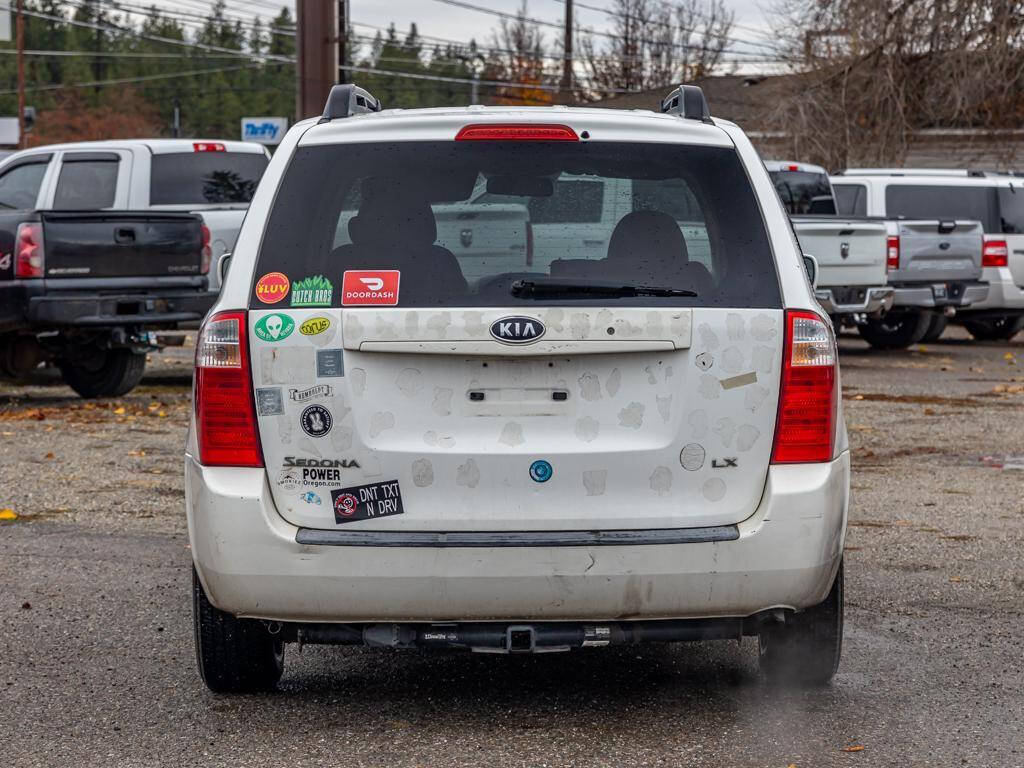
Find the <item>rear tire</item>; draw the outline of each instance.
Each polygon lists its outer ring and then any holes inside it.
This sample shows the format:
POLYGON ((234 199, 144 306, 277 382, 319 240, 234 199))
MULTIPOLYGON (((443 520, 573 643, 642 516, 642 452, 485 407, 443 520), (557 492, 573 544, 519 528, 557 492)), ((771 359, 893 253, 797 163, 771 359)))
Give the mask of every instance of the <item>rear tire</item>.
POLYGON ((902 313, 889 313, 880 318, 869 318, 866 323, 858 326, 858 332, 870 345, 878 349, 902 349, 920 341, 929 329, 932 316, 928 313, 902 313))
POLYGON ((767 625, 759 635, 760 669, 771 681, 812 686, 826 685, 838 669, 841 655, 844 618, 844 568, 841 562, 827 599, 822 603, 791 616, 784 625, 767 625))
POLYGON ((935 314, 931 318, 928 328, 921 340, 923 342, 930 343, 939 340, 948 326, 948 318, 943 315, 935 314))
POLYGON ((976 340, 991 341, 1010 340, 1024 328, 1024 316, 1009 315, 970 320, 964 320, 964 326, 976 340))
POLYGON ((137 352, 124 348, 94 350, 94 355, 75 359, 65 358, 58 361, 63 380, 77 393, 83 398, 114 397, 122 396, 136 387, 143 377, 146 363, 146 354, 137 352))
POLYGON ((262 621, 251 619, 240 619, 216 608, 209 601, 193 567, 193 611, 196 654, 199 673, 209 690, 220 693, 261 692, 273 690, 282 674, 284 666, 284 643, 272 636, 262 621))

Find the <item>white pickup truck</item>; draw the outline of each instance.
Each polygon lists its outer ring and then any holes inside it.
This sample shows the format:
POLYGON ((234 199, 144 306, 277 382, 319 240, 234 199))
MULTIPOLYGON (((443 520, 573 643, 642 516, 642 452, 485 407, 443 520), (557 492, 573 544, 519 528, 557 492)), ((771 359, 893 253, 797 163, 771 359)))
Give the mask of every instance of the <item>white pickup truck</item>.
MULTIPOLYGON (((253 193, 269 161, 269 154, 262 145, 241 142, 187 139, 135 139, 79 142, 37 147, 6 157, 0 165, 0 175, 7 168, 35 155, 50 155, 50 171, 40 178, 25 174, 9 178, 7 186, 22 184, 24 188, 10 189, 9 196, 25 193, 27 206, 42 211, 92 210, 171 211, 196 213, 201 216, 208 233, 204 268, 232 249, 253 193)), ((220 278, 218 270, 209 270, 209 290, 219 292, 220 278)))

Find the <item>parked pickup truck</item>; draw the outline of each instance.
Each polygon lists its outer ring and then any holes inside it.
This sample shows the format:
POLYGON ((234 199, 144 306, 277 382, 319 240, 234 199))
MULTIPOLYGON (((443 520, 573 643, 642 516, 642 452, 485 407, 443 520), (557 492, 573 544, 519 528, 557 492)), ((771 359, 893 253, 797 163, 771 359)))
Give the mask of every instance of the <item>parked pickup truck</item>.
MULTIPOLYGON (((207 290, 208 233, 198 214, 144 211, 140 212, 0 210, 0 375, 19 379, 45 360, 56 363, 66 383, 83 397, 118 396, 130 391, 142 378, 151 331, 176 327, 177 323, 201 320, 216 297, 207 290)), ((11 196, 3 194, 3 182, 13 170, 0 177, 0 207, 14 207, 11 196)))

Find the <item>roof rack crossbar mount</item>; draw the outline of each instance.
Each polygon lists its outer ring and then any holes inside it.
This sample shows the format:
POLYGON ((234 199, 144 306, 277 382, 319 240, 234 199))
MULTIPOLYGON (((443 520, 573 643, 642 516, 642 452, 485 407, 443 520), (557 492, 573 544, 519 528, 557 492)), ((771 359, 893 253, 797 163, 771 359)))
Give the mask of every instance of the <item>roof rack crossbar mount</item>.
POLYGON ((333 86, 329 94, 320 123, 327 122, 337 118, 346 118, 354 115, 381 111, 382 107, 381 102, 366 90, 354 84, 339 84, 333 86))
POLYGON ((707 123, 712 123, 708 105, 702 90, 699 86, 691 85, 680 85, 661 102, 661 112, 673 114, 689 119, 697 120, 707 123))

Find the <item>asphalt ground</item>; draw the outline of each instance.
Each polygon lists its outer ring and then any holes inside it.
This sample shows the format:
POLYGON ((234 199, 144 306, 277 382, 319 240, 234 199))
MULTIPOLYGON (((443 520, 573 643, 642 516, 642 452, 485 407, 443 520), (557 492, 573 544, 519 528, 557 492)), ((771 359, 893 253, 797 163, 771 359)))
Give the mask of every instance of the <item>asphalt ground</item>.
POLYGON ((143 385, 119 401, 82 402, 48 371, 26 386, 0 384, 0 506, 18 516, 0 524, 0 766, 459 766, 985 766, 1024 766, 1024 621, 1024 333, 1012 344, 974 344, 957 328, 939 342, 892 354, 871 351, 853 335, 841 339, 844 402, 853 455, 851 522, 846 551, 847 594, 845 647, 840 671, 830 687, 816 690, 780 689, 758 676, 754 639, 521 657, 290 646, 280 690, 272 695, 224 697, 208 693, 197 676, 192 639, 189 548, 184 522, 182 451, 189 406, 191 349, 169 349, 153 356, 143 385))

